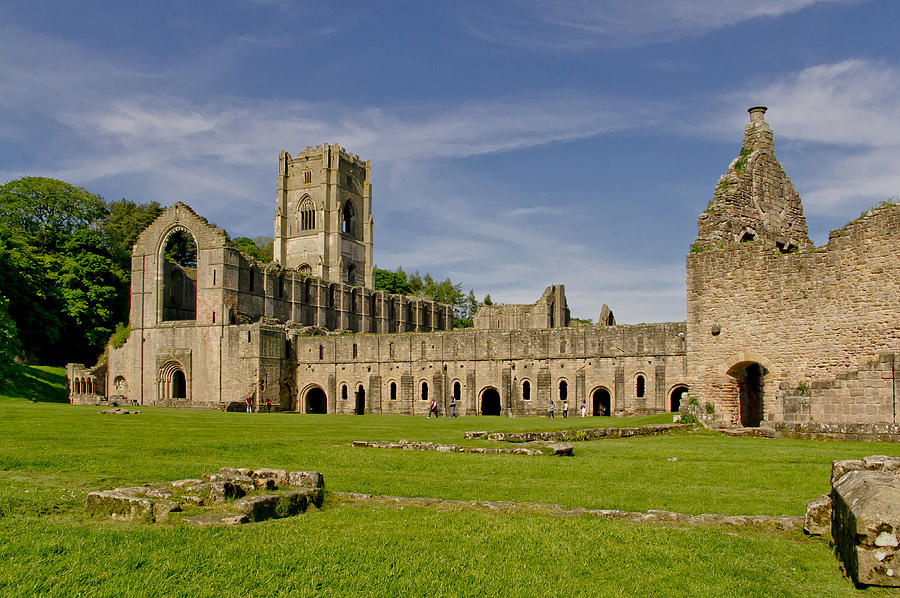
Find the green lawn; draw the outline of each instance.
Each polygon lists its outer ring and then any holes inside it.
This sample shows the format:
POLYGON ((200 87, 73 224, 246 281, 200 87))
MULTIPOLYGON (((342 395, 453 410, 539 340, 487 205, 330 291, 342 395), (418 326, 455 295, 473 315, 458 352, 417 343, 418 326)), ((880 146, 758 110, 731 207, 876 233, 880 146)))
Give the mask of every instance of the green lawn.
MULTIPOLYGON (((378 596, 719 595, 782 595, 839 596, 859 593, 840 573, 826 541, 805 536, 728 528, 681 529, 593 519, 469 512, 440 512, 430 508, 387 509, 340 505, 295 518, 226 529, 199 529, 168 525, 146 526, 90 520, 83 513, 84 496, 91 490, 197 476, 225 465, 319 470, 324 473, 327 489, 407 496, 552 502, 574 507, 740 514, 801 515, 807 500, 827 491, 830 460, 874 454, 900 455, 900 445, 732 438, 705 431, 664 436, 577 443, 574 458, 463 454, 352 448, 351 440, 425 440, 461 444, 464 430, 538 430, 671 421, 669 415, 627 419, 447 418, 228 413, 144 408, 139 416, 100 415, 99 409, 0 395, 0 595, 113 596, 374 595, 378 596)), ((59 399, 60 370, 24 370, 59 399)), ((34 396, 32 390, 7 394, 34 396)))

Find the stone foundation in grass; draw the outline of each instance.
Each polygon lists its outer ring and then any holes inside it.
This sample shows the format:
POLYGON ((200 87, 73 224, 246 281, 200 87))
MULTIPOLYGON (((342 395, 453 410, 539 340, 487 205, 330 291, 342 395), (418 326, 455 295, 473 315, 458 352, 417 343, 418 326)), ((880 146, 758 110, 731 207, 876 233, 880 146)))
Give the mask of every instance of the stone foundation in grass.
POLYGON ((230 525, 293 516, 305 512, 310 506, 321 507, 324 497, 324 478, 321 473, 312 471, 289 471, 278 469, 250 469, 223 467, 216 473, 205 473, 202 479, 184 479, 170 482, 92 492, 88 494, 85 507, 88 514, 119 520, 153 523, 171 521, 170 513, 185 513, 177 519, 183 522, 200 525, 230 525))
POLYGON ((756 527, 770 530, 787 531, 798 529, 802 524, 804 518, 797 516, 764 516, 709 514, 688 514, 662 510, 649 510, 645 512, 637 512, 609 509, 591 509, 566 507, 557 504, 507 501, 475 501, 420 497, 406 497, 382 496, 360 493, 336 492, 332 495, 340 502, 355 503, 388 508, 402 508, 407 506, 430 507, 444 511, 474 510, 507 513, 531 513, 562 517, 589 516, 620 520, 637 523, 662 524, 681 526, 713 525, 743 527, 756 527))
POLYGON ((567 443, 559 442, 531 442, 526 446, 514 448, 502 448, 464 447, 453 444, 447 445, 430 442, 412 442, 404 440, 394 442, 384 442, 355 441, 351 444, 356 447, 387 448, 406 450, 411 450, 484 454, 508 454, 536 456, 541 455, 571 456, 573 452, 573 446, 567 443))
POLYGON ((612 438, 619 438, 660 435, 678 431, 689 431, 697 426, 693 424, 650 424, 637 427, 613 427, 542 432, 503 432, 471 431, 465 433, 465 439, 485 438, 492 441, 517 443, 541 441, 548 442, 562 442, 585 441, 612 438))

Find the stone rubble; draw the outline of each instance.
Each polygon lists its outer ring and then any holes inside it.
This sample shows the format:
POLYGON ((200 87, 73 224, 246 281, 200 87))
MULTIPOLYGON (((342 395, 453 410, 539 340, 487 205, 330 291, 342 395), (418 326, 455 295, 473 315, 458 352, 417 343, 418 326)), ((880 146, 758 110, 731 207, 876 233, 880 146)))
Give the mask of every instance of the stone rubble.
POLYGON ((88 494, 85 507, 88 514, 119 520, 149 523, 171 521, 170 514, 182 512, 183 508, 195 510, 199 507, 216 510, 181 517, 181 521, 197 525, 232 525, 274 518, 289 517, 305 512, 310 506, 321 507, 324 499, 324 476, 318 471, 291 471, 266 468, 255 470, 224 467, 217 473, 205 473, 202 479, 183 479, 167 483, 92 492, 88 494), (264 491, 271 494, 255 495, 256 491, 264 491), (223 506, 228 512, 218 512, 223 506))
POLYGON ((621 438, 667 434, 671 432, 694 429, 694 424, 676 424, 652 424, 635 427, 607 427, 601 428, 543 432, 529 432, 525 433, 511 432, 502 433, 498 432, 493 433, 482 431, 474 431, 466 432, 464 437, 467 439, 486 438, 491 441, 504 442, 565 441, 565 442, 593 440, 611 438, 621 438))
POLYGON ((447 445, 430 442, 414 442, 402 440, 396 442, 382 441, 375 442, 354 440, 352 446, 358 447, 385 448, 408 450, 466 453, 479 454, 508 454, 537 456, 546 454, 560 456, 572 456, 574 447, 570 444, 561 442, 530 442, 528 447, 504 448, 465 447, 453 444, 447 445))

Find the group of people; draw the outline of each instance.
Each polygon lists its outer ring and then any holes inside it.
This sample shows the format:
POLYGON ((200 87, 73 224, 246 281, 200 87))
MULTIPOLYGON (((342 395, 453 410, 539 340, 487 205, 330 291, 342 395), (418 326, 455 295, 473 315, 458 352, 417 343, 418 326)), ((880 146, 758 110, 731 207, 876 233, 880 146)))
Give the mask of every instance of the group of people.
MULTIPOLYGON (((555 403, 551 400, 548 409, 547 418, 555 418, 555 403)), ((569 409, 567 399, 562 402, 562 417, 567 419, 569 409)), ((583 400, 580 407, 581 417, 587 417, 587 406, 585 401, 583 400)))
MULTIPOLYGON (((432 414, 437 418, 440 415, 438 410, 436 401, 432 397, 430 404, 429 412, 427 417, 431 418, 432 414)), ((449 405, 451 418, 457 417, 455 414, 456 400, 455 396, 451 395, 449 405)))
MULTIPOLYGON (((249 395, 245 398, 246 410, 247 413, 253 413, 253 406, 252 395, 249 395)), ((272 404, 270 399, 266 399, 265 403, 267 412, 271 413, 272 404)))

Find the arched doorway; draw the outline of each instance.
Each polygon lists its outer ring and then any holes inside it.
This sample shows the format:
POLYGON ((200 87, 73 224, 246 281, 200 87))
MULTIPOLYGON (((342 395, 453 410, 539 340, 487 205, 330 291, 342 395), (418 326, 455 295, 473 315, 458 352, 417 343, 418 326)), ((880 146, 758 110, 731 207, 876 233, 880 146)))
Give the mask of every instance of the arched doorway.
POLYGON ((670 397, 670 412, 678 412, 682 401, 688 391, 688 387, 686 386, 680 385, 673 388, 670 397))
POLYGON ((357 389, 355 397, 355 413, 358 415, 363 415, 365 412, 365 391, 364 386, 360 384, 357 389))
POLYGON ((188 386, 185 372, 180 363, 176 361, 169 361, 159 370, 158 387, 158 397, 160 400, 177 399, 188 399, 188 386))
POLYGON ((323 414, 327 413, 327 398, 325 393, 320 387, 313 387, 307 391, 305 401, 306 413, 313 414, 323 414))
POLYGON ((742 427, 758 427, 764 417, 764 377, 768 373, 765 367, 756 362, 742 362, 729 369, 728 374, 737 380, 739 398, 740 422, 742 427))
POLYGON ((173 374, 172 379, 172 398, 186 398, 186 381, 184 372, 180 370, 176 370, 173 374))
POLYGON ((611 396, 609 391, 605 388, 598 388, 593 392, 592 397, 593 406, 592 413, 595 416, 609 416, 611 413, 611 396))
POLYGON ((493 388, 487 388, 482 392, 481 407, 481 411, 482 415, 500 416, 501 412, 500 396, 498 391, 493 388))

